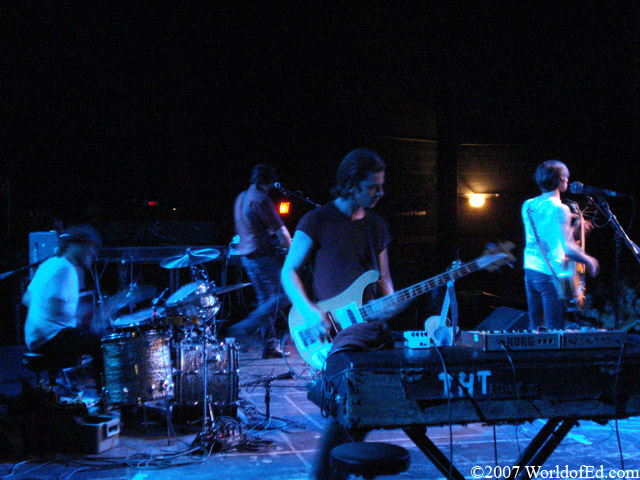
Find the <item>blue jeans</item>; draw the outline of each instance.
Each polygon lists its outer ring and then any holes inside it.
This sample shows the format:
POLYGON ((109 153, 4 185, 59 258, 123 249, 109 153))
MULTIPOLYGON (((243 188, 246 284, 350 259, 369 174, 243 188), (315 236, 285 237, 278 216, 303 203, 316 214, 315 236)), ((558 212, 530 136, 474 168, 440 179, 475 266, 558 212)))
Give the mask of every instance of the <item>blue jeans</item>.
POLYGON ((525 269, 525 284, 529 314, 529 329, 534 330, 543 325, 552 330, 563 329, 564 325, 565 308, 563 303, 559 298, 551 276, 529 269, 525 269))
POLYGON ((263 339, 275 338, 275 320, 279 309, 287 308, 290 304, 281 287, 280 278, 282 263, 281 257, 265 255, 258 256, 242 256, 241 262, 251 281, 255 290, 258 304, 256 309, 250 313, 247 318, 230 327, 225 334, 231 336, 238 335, 250 335, 258 331, 263 339))
POLYGON ((87 354, 91 355, 93 362, 93 373, 97 391, 100 395, 102 388, 102 377, 104 369, 103 364, 103 356, 101 348, 101 338, 95 334, 85 329, 68 327, 59 332, 51 339, 34 351, 47 356, 58 359, 63 363, 67 363, 67 366, 72 366, 77 363, 82 355, 87 354))

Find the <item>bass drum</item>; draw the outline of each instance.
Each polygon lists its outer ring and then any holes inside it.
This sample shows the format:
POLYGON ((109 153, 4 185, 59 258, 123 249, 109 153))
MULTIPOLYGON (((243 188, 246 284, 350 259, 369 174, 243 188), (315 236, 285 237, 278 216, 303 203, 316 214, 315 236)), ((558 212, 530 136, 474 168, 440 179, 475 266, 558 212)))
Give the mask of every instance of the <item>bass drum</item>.
POLYGON ((173 396, 174 385, 172 375, 171 353, 169 343, 164 337, 154 330, 143 332, 127 332, 112 334, 102 339, 102 350, 104 359, 106 403, 110 405, 132 405, 173 396))
MULTIPOLYGON (((239 384, 238 377, 238 350, 236 344, 224 342, 224 344, 216 343, 206 345, 207 357, 206 361, 207 369, 207 394, 216 410, 223 415, 236 416, 239 384)), ((178 372, 178 386, 177 403, 186 406, 201 406, 204 399, 205 373, 204 368, 205 364, 203 345, 196 340, 183 340, 180 344, 177 356, 178 372)))

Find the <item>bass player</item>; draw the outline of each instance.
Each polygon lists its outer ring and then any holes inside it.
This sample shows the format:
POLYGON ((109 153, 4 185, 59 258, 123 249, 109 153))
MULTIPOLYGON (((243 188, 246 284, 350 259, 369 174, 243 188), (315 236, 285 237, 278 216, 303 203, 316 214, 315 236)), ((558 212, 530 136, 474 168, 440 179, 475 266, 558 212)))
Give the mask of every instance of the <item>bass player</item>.
MULTIPOLYGON (((293 305, 306 319, 319 325, 318 335, 329 335, 330 321, 305 291, 302 280, 297 271, 308 261, 313 265, 313 292, 316 301, 327 299, 340 293, 365 272, 373 269, 379 271, 379 280, 364 292, 364 302, 375 297, 392 294, 394 290, 390 274, 387 250, 391 237, 385 221, 371 210, 383 195, 386 165, 379 155, 367 149, 356 149, 345 156, 337 169, 336 186, 332 191, 334 200, 306 214, 299 222, 282 270, 282 285, 293 305)), ((365 432, 347 432, 332 418, 322 440, 316 460, 312 478, 323 479, 335 478, 329 467, 329 454, 333 447, 354 439, 363 439, 365 432)), ((355 325, 343 331, 352 329, 355 325)))

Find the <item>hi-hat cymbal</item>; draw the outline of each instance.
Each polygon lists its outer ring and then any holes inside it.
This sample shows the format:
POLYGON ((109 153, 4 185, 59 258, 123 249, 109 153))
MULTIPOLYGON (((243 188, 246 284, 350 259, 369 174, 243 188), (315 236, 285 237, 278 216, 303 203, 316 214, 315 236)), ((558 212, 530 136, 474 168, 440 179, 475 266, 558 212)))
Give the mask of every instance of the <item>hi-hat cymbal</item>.
POLYGON ((171 269, 188 267, 204 263, 215 259, 220 255, 220 251, 216 249, 207 248, 201 249, 194 250, 188 249, 184 255, 177 255, 161 260, 160 265, 162 268, 171 269))

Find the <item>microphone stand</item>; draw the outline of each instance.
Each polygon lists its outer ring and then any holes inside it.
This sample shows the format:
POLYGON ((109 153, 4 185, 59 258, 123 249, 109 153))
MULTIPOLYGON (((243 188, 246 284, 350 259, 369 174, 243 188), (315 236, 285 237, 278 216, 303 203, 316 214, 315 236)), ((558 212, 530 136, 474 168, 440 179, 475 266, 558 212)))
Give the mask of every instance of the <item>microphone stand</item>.
POLYGON ((303 195, 301 191, 298 191, 294 192, 289 190, 285 188, 280 185, 279 187, 276 187, 279 191, 283 193, 286 197, 292 196, 304 201, 305 202, 316 208, 321 206, 303 195))
POLYGON ((627 247, 632 253, 636 260, 640 263, 640 248, 631 240, 618 221, 616 216, 614 215, 604 197, 598 197, 596 202, 592 197, 587 195, 589 200, 597 209, 608 217, 611 225, 616 233, 615 239, 616 245, 614 280, 614 325, 616 330, 620 328, 619 315, 620 277, 620 270, 619 265, 623 239, 627 247))
POLYGON ((29 264, 24 266, 17 269, 0 274, 0 281, 13 275, 20 272, 39 265, 46 260, 52 257, 50 256, 31 264, 29 264))
POLYGON ((262 384, 265 389, 265 395, 264 399, 265 405, 265 418, 264 420, 253 425, 249 425, 249 429, 263 430, 267 430, 272 420, 277 420, 285 422, 287 421, 279 417, 271 416, 270 406, 271 396, 271 383, 274 381, 292 379, 293 377, 292 372, 288 372, 283 374, 275 376, 271 375, 252 382, 243 383, 243 386, 254 386, 262 384))

